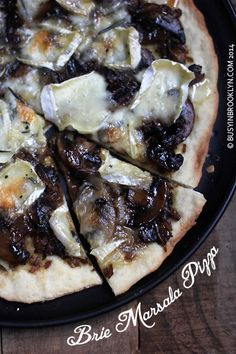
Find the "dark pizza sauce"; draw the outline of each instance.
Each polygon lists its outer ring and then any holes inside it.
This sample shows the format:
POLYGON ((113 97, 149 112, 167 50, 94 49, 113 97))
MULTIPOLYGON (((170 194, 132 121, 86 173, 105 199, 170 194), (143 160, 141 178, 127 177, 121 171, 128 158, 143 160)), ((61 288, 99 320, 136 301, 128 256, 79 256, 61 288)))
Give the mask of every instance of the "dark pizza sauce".
POLYGON ((148 159, 153 162, 157 165, 160 171, 165 172, 171 172, 176 171, 182 166, 184 159, 181 154, 176 154, 175 151, 176 147, 181 143, 186 140, 191 133, 194 125, 195 117, 195 113, 194 108, 192 103, 189 98, 183 107, 182 111, 179 118, 174 123, 169 126, 165 126, 161 123, 157 121, 152 121, 146 122, 140 129, 143 134, 144 139, 146 144, 146 154, 148 159))

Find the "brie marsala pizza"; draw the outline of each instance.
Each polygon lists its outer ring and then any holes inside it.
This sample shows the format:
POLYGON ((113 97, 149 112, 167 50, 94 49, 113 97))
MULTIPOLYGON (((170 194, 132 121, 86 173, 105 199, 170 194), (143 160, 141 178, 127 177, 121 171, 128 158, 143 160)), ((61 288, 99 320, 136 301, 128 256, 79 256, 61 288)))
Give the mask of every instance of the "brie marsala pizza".
POLYGON ((217 80, 218 76, 218 63, 213 44, 202 15, 191 0, 93 0, 8 0, 0 0, 0 258, 0 298, 29 303, 51 299, 103 283, 96 270, 101 271, 116 296, 123 293, 139 280, 159 267, 177 243, 195 223, 205 203, 204 195, 193 190, 199 183, 218 106, 217 80), (71 214, 79 220, 74 225, 71 214), (84 241, 90 255, 82 247, 84 241), (61 184, 64 175, 67 187, 61 184))

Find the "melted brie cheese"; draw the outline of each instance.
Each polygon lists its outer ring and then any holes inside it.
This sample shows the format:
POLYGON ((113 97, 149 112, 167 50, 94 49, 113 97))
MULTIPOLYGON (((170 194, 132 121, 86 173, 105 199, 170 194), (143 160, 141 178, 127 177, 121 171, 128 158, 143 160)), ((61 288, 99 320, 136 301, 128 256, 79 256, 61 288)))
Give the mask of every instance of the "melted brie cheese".
POLYGON ((56 0, 59 4, 67 10, 76 14, 81 14, 85 16, 88 16, 90 12, 94 9, 95 6, 94 1, 88 0, 56 0))
POLYGON ((31 106, 37 113, 42 114, 42 110, 40 100, 40 95, 42 87, 40 76, 38 69, 33 68, 29 70, 26 74, 19 77, 13 78, 7 78, 0 86, 3 92, 10 88, 14 91, 15 94, 22 98, 22 100, 31 106))
POLYGON ((194 85, 193 86, 190 90, 190 97, 193 103, 196 104, 201 104, 204 100, 210 96, 212 92, 210 82, 208 79, 206 79, 194 85))
POLYGON ((61 84, 57 84, 45 86, 41 95, 41 102, 44 113, 47 118, 58 126, 61 131, 67 127, 72 127, 83 134, 99 130, 99 128, 109 115, 106 87, 106 82, 102 76, 94 72, 93 73, 66 81, 61 84))
POLYGON ((93 42, 91 56, 93 56, 103 63, 104 65, 114 67, 127 67, 136 68, 141 60, 141 46, 139 42, 139 33, 132 27, 124 28, 118 27, 108 31, 97 36, 96 40, 93 42))
POLYGON ((104 262, 105 259, 118 248, 121 244, 125 242, 125 239, 117 239, 119 240, 112 241, 102 245, 101 246, 94 249, 90 252, 93 256, 95 256, 98 261, 100 262, 104 262))
POLYGON ((173 123, 179 116, 188 96, 189 88, 189 83, 195 78, 194 74, 183 65, 169 60, 161 59, 153 62, 151 66, 144 74, 140 90, 131 108, 135 115, 135 116, 142 117, 146 119, 156 119, 168 125, 173 123))
POLYGON ((65 247, 68 254, 73 257, 78 257, 85 258, 85 254, 80 243, 78 241, 78 237, 75 230, 66 202, 58 208, 53 212, 49 221, 51 227, 55 235, 58 239, 65 247))
POLYGON ((40 11, 40 10, 43 6, 45 4, 49 1, 47 0, 17 0, 17 3, 19 11, 22 17, 26 20, 32 20, 40 11))
POLYGON ((64 66, 76 50, 81 41, 81 37, 78 32, 71 31, 65 23, 60 19, 55 20, 49 20, 41 23, 38 27, 30 28, 23 27, 18 30, 18 35, 21 37, 22 43, 17 60, 29 65, 39 67, 45 67, 54 70, 58 70, 64 66))
POLYGON ((44 126, 44 120, 39 116, 30 108, 22 103, 21 101, 17 100, 13 94, 9 91, 6 95, 6 102, 0 99, 0 121, 1 125, 0 134, 0 151, 5 152, 14 153, 20 148, 26 148, 32 151, 34 151, 46 145, 46 140, 43 132, 44 126))
POLYGON ((103 149, 102 152, 102 164, 98 171, 103 179, 107 180, 108 182, 122 184, 120 185, 134 186, 138 186, 144 188, 149 188, 152 182, 152 177, 149 172, 145 172, 138 168, 132 165, 125 162, 119 160, 111 156, 111 155, 107 150, 103 149))
POLYGON ((30 163, 22 160, 16 160, 16 162, 12 163, 0 171, 0 210, 7 211, 21 212, 25 208, 35 202, 43 192, 45 189, 44 183, 40 180, 33 167, 30 163))

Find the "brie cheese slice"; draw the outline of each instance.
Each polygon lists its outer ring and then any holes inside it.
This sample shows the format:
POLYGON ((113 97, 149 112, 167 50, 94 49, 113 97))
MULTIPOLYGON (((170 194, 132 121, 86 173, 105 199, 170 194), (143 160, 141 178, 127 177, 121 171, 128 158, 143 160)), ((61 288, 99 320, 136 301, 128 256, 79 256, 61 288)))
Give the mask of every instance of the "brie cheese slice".
POLYGON ((136 29, 132 27, 125 28, 117 27, 108 31, 98 35, 92 46, 92 52, 94 56, 106 66, 115 67, 127 67, 136 68, 141 60, 141 46, 139 42, 139 34, 136 29))
POLYGON ((130 109, 134 112, 135 116, 142 117, 146 119, 155 119, 165 124, 169 125, 176 121, 180 114, 188 96, 189 90, 189 84, 194 78, 194 74, 187 67, 182 64, 168 60, 162 59, 153 62, 151 66, 146 71, 144 74, 140 90, 137 95, 135 101, 130 109))
POLYGON ((58 208, 53 212, 49 221, 51 227, 55 235, 58 239, 65 247, 68 254, 73 257, 78 257, 85 258, 85 254, 83 250, 80 242, 78 242, 78 237, 75 231, 74 225, 70 216, 68 207, 67 206, 66 201, 64 201, 64 204, 58 208))
POLYGON ((21 212, 30 205, 34 203, 45 190, 45 186, 36 173, 32 165, 26 161, 20 160, 16 160, 15 162, 10 164, 4 168, 0 172, 0 210, 4 211, 17 212, 21 212))
POLYGON ((122 161, 112 157, 112 156, 107 150, 103 149, 102 151, 103 155, 103 162, 101 166, 98 171, 103 179, 107 180, 108 182, 115 183, 128 186, 138 186, 144 188, 149 188, 152 182, 152 176, 147 172, 142 171, 141 169, 122 161))
POLYGON ((108 107, 109 103, 106 90, 106 82, 102 76, 94 72, 66 81, 61 84, 54 84, 46 86, 43 88, 41 96, 41 104, 46 118, 55 124, 61 131, 68 127, 72 127, 83 134, 90 133, 98 130, 99 128, 109 115, 108 107))
POLYGON ((90 12, 94 9, 95 6, 94 1, 88 0, 56 0, 62 7, 71 12, 76 14, 80 14, 86 16, 88 16, 90 12))
POLYGON ((67 63, 78 47, 81 41, 81 37, 79 33, 68 29, 68 25, 60 19, 54 20, 53 19, 42 22, 39 26, 31 28, 21 27, 17 33, 20 37, 22 42, 17 59, 22 62, 29 65, 39 67, 45 67, 55 71, 59 70, 67 63))
POLYGON ((44 120, 39 116, 29 107, 25 105, 20 101, 9 91, 6 95, 6 102, 0 99, 0 121, 1 125, 0 134, 0 151, 5 152, 14 153, 20 148, 26 148, 32 151, 34 151, 46 145, 46 139, 44 135, 44 120))

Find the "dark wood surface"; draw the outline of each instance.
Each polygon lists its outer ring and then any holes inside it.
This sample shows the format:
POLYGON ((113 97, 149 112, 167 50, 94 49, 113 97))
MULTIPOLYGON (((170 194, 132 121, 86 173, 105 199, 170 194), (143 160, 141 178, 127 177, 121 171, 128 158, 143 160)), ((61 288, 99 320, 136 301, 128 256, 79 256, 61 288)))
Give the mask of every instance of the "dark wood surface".
MULTIPOLYGON (((175 289, 182 286, 181 269, 159 286, 138 300, 131 303, 121 309, 88 321, 63 326, 44 329, 2 329, 0 333, 1 344, 0 349, 0 354, 16 354, 33 353, 37 354, 64 353, 79 353, 83 354, 98 353, 106 354, 155 353, 179 353, 216 354, 220 353, 231 354, 236 354, 236 223, 235 219, 236 201, 235 195, 222 219, 208 239, 189 261, 202 261, 213 246, 219 248, 219 253, 216 258, 216 269, 210 277, 206 274, 198 275, 195 285, 191 289, 184 291, 183 296, 154 318, 156 324, 152 329, 148 329, 139 322, 136 327, 130 325, 126 332, 117 334, 114 330, 115 325, 118 321, 118 316, 121 312, 131 308, 136 309, 139 300, 142 304, 142 313, 168 296, 168 287, 175 289), (103 327, 110 328, 114 334, 109 338, 79 346, 71 347, 67 345, 67 338, 73 335, 73 329, 82 324, 90 324, 95 332, 99 332, 103 327)), ((236 5, 236 0, 232 2, 236 5)), ((150 320, 148 324, 154 322, 150 320)))

